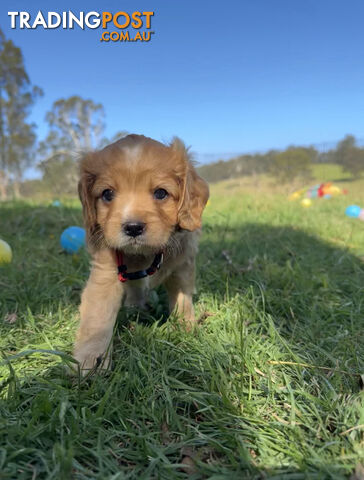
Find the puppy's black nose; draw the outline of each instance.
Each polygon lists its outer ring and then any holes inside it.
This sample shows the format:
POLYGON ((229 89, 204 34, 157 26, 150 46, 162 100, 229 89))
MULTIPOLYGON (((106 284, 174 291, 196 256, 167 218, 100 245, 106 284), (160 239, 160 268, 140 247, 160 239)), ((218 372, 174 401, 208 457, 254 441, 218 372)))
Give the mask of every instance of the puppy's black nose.
POLYGON ((141 222, 129 222, 131 223, 127 223, 123 224, 123 229, 126 235, 133 237, 135 237, 141 235, 145 230, 145 228, 146 224, 141 222))

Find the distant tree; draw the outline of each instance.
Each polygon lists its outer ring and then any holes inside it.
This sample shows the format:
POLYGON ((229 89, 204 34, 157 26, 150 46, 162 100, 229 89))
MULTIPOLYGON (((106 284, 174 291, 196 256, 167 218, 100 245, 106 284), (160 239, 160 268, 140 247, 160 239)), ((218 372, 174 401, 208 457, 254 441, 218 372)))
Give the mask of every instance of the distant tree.
POLYGON ((39 143, 39 155, 41 159, 39 167, 43 174, 43 179, 56 194, 76 192, 78 173, 78 167, 77 158, 83 153, 98 147, 103 140, 102 135, 104 128, 104 110, 102 104, 97 104, 89 99, 84 99, 79 96, 72 96, 65 99, 60 99, 54 102, 51 109, 46 115, 46 120, 49 126, 49 132, 45 140, 39 143))
POLYGON ((347 135, 344 139, 339 142, 336 149, 335 156, 336 163, 340 164, 342 166, 343 170, 348 172, 354 177, 360 177, 364 170, 364 149, 357 147, 355 137, 351 135, 347 135))
POLYGON ((356 140, 354 136, 349 134, 348 134, 337 144, 336 151, 340 153, 345 151, 356 146, 356 140))
POLYGON ((49 131, 48 135, 44 141, 40 142, 39 149, 40 153, 47 159, 47 155, 51 157, 56 154, 65 153, 69 154, 70 152, 79 153, 90 150, 97 147, 101 140, 104 127, 104 110, 102 104, 97 104, 89 99, 84 99, 79 96, 72 96, 65 99, 60 99, 54 102, 50 111, 46 113, 46 120, 49 126, 49 131))
POLYGON ((319 163, 337 163, 336 150, 332 149, 328 149, 330 150, 324 151, 319 153, 318 162, 319 163))
POLYGON ((311 163, 318 163, 319 161, 320 155, 317 149, 313 146, 310 146, 306 147, 292 147, 293 149, 298 148, 299 148, 299 150, 306 152, 310 159, 311 163))
POLYGON ((32 198, 39 196, 42 198, 46 197, 49 195, 49 191, 47 188, 46 184, 40 179, 33 179, 31 180, 27 179, 22 182, 20 188, 22 197, 34 197, 32 198))
POLYGON ((13 182, 15 196, 19 196, 19 185, 25 169, 30 165, 34 158, 34 146, 36 138, 34 125, 26 121, 35 99, 43 93, 39 87, 32 86, 25 69, 21 50, 10 40, 6 39, 2 31, 0 29, 0 199, 6 199, 9 182, 13 182))
POLYGON ((226 161, 220 160, 210 164, 198 166, 198 173, 205 179, 210 182, 215 182, 227 179, 236 178, 244 176, 249 176, 258 175, 267 171, 269 160, 267 156, 258 154, 254 155, 246 154, 231 159, 226 161))
POLYGON ((43 174, 42 181, 52 193, 58 196, 63 195, 71 195, 76 194, 79 174, 78 162, 70 156, 64 155, 55 155, 40 164, 40 168, 43 174))
POLYGON ((304 148, 292 148, 292 147, 284 151, 273 155, 270 167, 270 173, 275 178, 278 183, 285 184, 289 183, 299 178, 305 181, 309 180, 311 177, 311 171, 312 161, 309 152, 304 148))

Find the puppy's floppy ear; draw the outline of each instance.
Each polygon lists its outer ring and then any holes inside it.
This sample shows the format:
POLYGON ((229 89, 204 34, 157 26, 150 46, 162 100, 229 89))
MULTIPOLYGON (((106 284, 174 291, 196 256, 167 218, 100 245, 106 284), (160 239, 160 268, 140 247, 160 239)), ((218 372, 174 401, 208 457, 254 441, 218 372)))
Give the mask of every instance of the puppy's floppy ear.
POLYGON ((202 214, 209 197, 209 189, 208 185, 197 173, 188 155, 188 151, 182 141, 178 138, 174 138, 170 146, 173 152, 181 184, 181 196, 178 211, 178 223, 179 227, 186 230, 193 231, 201 227, 202 214))
POLYGON ((78 191, 83 209, 83 214, 88 243, 93 244, 93 238, 99 227, 97 223, 96 206, 96 201, 92 194, 92 188, 97 177, 97 172, 96 168, 97 160, 96 154, 90 153, 83 157, 80 164, 80 179, 78 185, 78 191))

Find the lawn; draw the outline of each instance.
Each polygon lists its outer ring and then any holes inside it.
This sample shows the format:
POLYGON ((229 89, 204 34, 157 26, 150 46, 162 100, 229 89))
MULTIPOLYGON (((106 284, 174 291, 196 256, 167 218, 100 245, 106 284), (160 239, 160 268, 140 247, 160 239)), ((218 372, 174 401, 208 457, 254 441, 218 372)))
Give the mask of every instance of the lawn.
POLYGON ((364 223, 344 216, 345 207, 353 202, 364 206, 364 183, 338 178, 349 191, 349 195, 315 202, 311 208, 304 209, 277 189, 251 187, 249 179, 223 182, 212 187, 212 196, 204 216, 204 228, 198 260, 196 310, 201 322, 195 333, 185 333, 173 319, 166 321, 166 296, 161 288, 153 298, 153 314, 139 318, 136 312, 121 310, 115 331, 113 370, 89 379, 73 378, 67 374, 81 290, 88 275, 88 257, 85 251, 76 257, 61 253, 58 239, 65 226, 82 224, 79 201, 68 199, 60 209, 40 202, 5 203, 0 206, 0 237, 12 244, 14 258, 11 265, 0 267, 1 389, 0 410, 0 479, 194 479, 363 479, 364 435, 363 381, 364 365, 364 223))

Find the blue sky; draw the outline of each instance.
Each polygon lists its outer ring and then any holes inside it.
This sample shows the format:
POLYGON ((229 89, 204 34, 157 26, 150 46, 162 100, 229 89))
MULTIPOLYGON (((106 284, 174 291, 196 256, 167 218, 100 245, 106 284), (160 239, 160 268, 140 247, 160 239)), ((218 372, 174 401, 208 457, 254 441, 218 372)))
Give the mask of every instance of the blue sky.
POLYGON ((46 135, 45 113, 57 98, 78 94, 102 103, 105 107, 108 136, 119 130, 144 134, 160 140, 167 140, 174 135, 181 136, 201 160, 242 152, 281 148, 291 144, 306 144, 337 140, 350 132, 360 138, 364 138, 364 63, 363 58, 364 36, 364 1, 313 0, 199 1, 182 0, 84 1, 54 1, 2 0, 0 7, 0 27, 23 51, 27 70, 33 83, 43 88, 45 95, 33 108, 32 119, 37 125, 39 139, 46 135), (11 30, 7 11, 29 11, 33 16, 39 11, 69 11, 153 11, 152 28, 155 33, 150 43, 100 43, 101 30, 42 30, 11 30))

